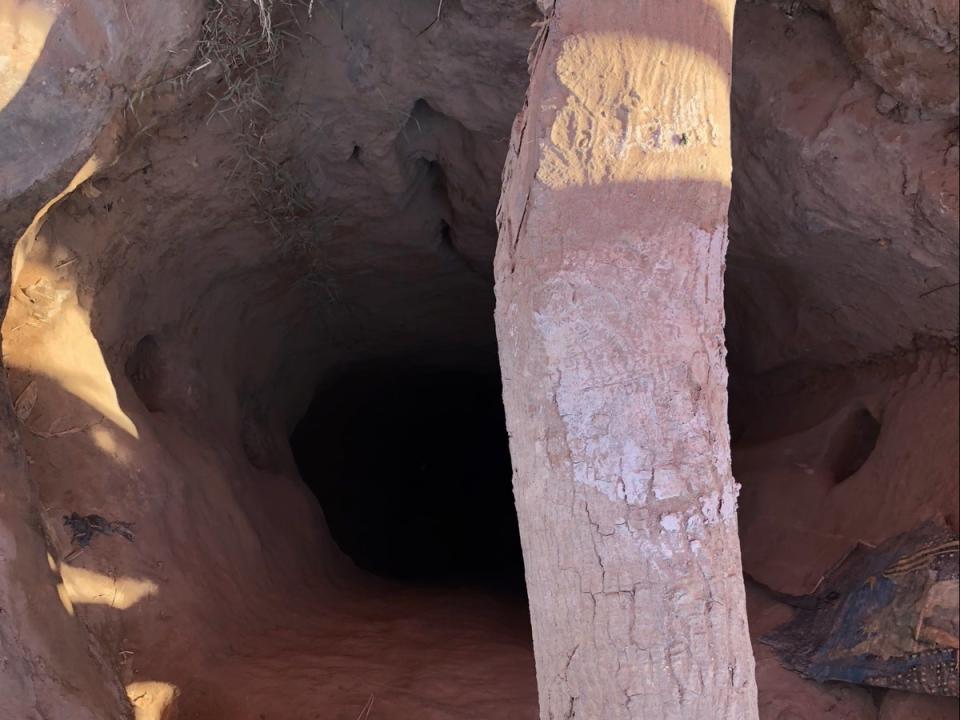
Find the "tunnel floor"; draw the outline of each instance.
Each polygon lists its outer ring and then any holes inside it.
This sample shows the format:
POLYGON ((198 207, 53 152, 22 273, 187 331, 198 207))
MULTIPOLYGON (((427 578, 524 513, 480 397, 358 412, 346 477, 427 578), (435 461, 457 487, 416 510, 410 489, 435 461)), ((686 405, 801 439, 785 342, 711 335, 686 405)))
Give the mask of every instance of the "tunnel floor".
POLYGON ((202 672, 181 687, 184 718, 251 717, 250 708, 269 708, 258 719, 303 717, 320 720, 517 718, 532 720, 537 714, 533 653, 499 375, 451 368, 391 362, 357 365, 329 375, 291 436, 291 447, 302 479, 319 501, 329 532, 355 572, 336 571, 307 593, 267 597, 276 611, 251 623, 249 634, 238 636, 206 661, 218 667, 217 673, 202 672))
POLYGON ((512 493, 511 469, 498 374, 394 361, 356 365, 328 375, 291 437, 291 448, 302 479, 319 501, 330 534, 355 572, 336 572, 316 586, 316 596, 283 594, 273 598, 277 612, 252 624, 250 635, 236 638, 209 659, 217 673, 202 673, 182 687, 184 718, 250 716, 250 708, 270 708, 258 718, 374 719, 535 718, 537 710, 533 655, 518 528, 512 493))
POLYGON ((384 718, 436 720, 505 718, 532 719, 538 716, 532 645, 526 608, 510 599, 469 590, 460 592, 417 589, 401 584, 381 584, 355 579, 335 597, 313 602, 288 596, 276 599, 275 611, 251 626, 250 633, 232 636, 229 643, 202 658, 202 663, 179 682, 180 699, 178 719, 220 718, 335 720, 362 720, 384 718))
POLYGON ((261 604, 246 633, 211 652, 197 672, 179 684, 182 718, 234 717, 363 720, 370 718, 412 718, 435 720, 537 717, 533 654, 498 374, 467 372, 453 368, 379 363, 357 366, 330 375, 290 437, 301 478, 319 500, 329 530, 354 572, 334 569, 311 583, 309 592, 260 594, 261 604))

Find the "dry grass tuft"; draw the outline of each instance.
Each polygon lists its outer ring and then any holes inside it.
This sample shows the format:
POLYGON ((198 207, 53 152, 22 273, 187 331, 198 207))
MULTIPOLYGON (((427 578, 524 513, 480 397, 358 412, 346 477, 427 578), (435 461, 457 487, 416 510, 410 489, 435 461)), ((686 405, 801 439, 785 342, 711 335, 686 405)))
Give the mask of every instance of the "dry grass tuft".
POLYGON ((186 69, 173 76, 145 86, 128 99, 126 111, 134 120, 138 129, 133 139, 150 130, 156 123, 143 124, 136 109, 148 94, 162 86, 181 94, 205 92, 212 102, 206 118, 207 124, 219 118, 236 130, 237 162, 227 178, 227 187, 245 187, 252 199, 255 210, 254 222, 268 226, 275 237, 280 253, 308 260, 307 282, 322 288, 332 301, 337 293, 324 278, 329 275, 318 258, 317 239, 329 230, 335 219, 322 217, 317 214, 304 184, 296 179, 289 162, 278 158, 277 150, 269 143, 270 131, 276 124, 274 101, 282 91, 277 80, 281 56, 287 44, 298 40, 301 34, 298 15, 312 18, 315 0, 209 0, 193 58, 186 69))
POLYGON ((275 69, 287 34, 282 23, 275 24, 273 18, 274 0, 213 0, 204 19, 196 52, 197 61, 186 74, 186 82, 199 70, 212 66, 221 74, 224 91, 217 95, 209 93, 214 102, 207 121, 217 115, 232 113, 244 118, 262 112, 270 113, 266 100, 268 77, 263 71, 275 69))
POLYGON ((265 132, 254 121, 238 135, 237 146, 239 158, 233 174, 242 171, 251 182, 250 193, 256 205, 260 208, 265 222, 279 235, 286 234, 291 226, 299 225, 312 214, 314 209, 304 185, 295 179, 285 162, 279 161, 268 152, 265 132))
POLYGON ((373 708, 375 697, 372 693, 362 708, 359 715, 357 716, 357 720, 369 720, 373 708))
POLYGON ((308 189, 298 178, 291 159, 279 159, 271 150, 263 128, 254 121, 237 138, 238 161, 231 176, 243 181, 257 211, 254 221, 269 228, 276 242, 280 254, 297 262, 303 271, 300 284, 322 294, 331 302, 339 302, 339 296, 329 268, 318 251, 322 239, 329 236, 338 217, 319 213, 310 198, 308 189))
POLYGON ((274 79, 285 43, 298 37, 291 29, 299 27, 295 12, 299 6, 312 13, 312 4, 304 0, 212 0, 203 24, 195 62, 186 79, 205 67, 213 66, 221 76, 222 91, 217 94, 207 93, 214 102, 206 121, 219 117, 237 122, 236 142, 238 161, 228 180, 228 184, 237 179, 245 180, 261 221, 269 226, 286 247, 293 243, 291 236, 302 232, 314 210, 303 185, 295 180, 285 164, 272 153, 267 140, 268 129, 275 120, 271 98, 279 89, 274 79))
POLYGON ((141 132, 147 130, 137 113, 137 108, 148 96, 161 89, 171 89, 179 94, 186 94, 195 79, 219 75, 224 90, 218 93, 206 92, 214 102, 207 121, 217 116, 232 115, 243 116, 269 110, 266 100, 270 74, 263 71, 274 69, 282 51, 284 40, 294 36, 284 28, 295 21, 293 11, 300 0, 210 0, 201 25, 201 32, 192 59, 187 68, 170 77, 162 70, 159 79, 146 83, 128 97, 125 113, 132 116, 141 132), (273 17, 275 6, 287 9, 291 19, 277 24, 273 17))

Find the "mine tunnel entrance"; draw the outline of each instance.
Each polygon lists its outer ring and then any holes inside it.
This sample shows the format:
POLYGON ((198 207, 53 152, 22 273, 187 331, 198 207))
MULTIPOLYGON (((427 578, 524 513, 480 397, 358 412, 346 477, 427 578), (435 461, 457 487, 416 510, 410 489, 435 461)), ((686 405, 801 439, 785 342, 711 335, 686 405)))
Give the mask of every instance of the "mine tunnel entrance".
POLYGON ((511 482, 511 467, 498 373, 413 363, 376 362, 336 372, 320 385, 311 405, 292 435, 291 444, 301 475, 320 502, 334 541, 360 568, 388 578, 421 583, 452 582, 480 583, 512 592, 523 593, 523 564, 511 482))

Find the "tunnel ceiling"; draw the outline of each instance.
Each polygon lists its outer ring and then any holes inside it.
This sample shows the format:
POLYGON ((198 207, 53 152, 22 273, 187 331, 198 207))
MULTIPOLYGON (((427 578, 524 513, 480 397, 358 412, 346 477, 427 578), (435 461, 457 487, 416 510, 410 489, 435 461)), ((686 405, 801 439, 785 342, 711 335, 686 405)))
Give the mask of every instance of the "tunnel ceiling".
MULTIPOLYGON (((285 47, 223 71, 223 59, 222 29, 201 28, 198 48, 175 29, 164 27, 173 58, 183 55, 181 75, 200 65, 188 84, 138 77, 149 89, 102 109, 110 128, 95 144, 86 129, 63 126, 36 128, 37 135, 73 134, 73 145, 95 152, 103 168, 83 193, 74 193, 44 224, 52 248, 82 247, 91 260, 76 267, 100 341, 123 363, 145 336, 169 348, 167 364, 201 377, 224 370, 247 386, 275 385, 273 402, 296 395, 299 412, 322 369, 348 358, 402 354, 489 368, 496 364, 492 311, 492 269, 500 172, 513 118, 522 101, 526 80, 526 54, 538 15, 534 4, 450 3, 440 25, 426 29, 436 17, 436 3, 352 3, 335 13, 330 3, 319 5, 312 19, 286 17, 285 47)), ((60 32, 80 45, 78 58, 40 58, 34 73, 38 86, 69 60, 85 72, 99 61, 118 73, 133 71, 66 21, 60 32)), ((3 144, 14 172, 3 201, 40 179, 55 187, 80 160, 55 173, 30 164, 16 142, 3 144)), ((241 39, 258 32, 250 14, 236 15, 241 39)), ((8 232, 18 232, 26 213, 5 213, 8 232)), ((7 131, 24 131, 11 121, 7 131)))
MULTIPOLYGON (((152 40, 178 59, 190 82, 161 82, 140 63, 129 67, 66 16, 52 30, 72 39, 69 57, 46 52, 39 60, 27 85, 54 76, 65 62, 85 73, 98 62, 148 90, 101 102, 108 132, 63 122, 35 129, 38 139, 56 136, 62 159, 56 170, 30 162, 16 141, 2 143, 8 177, 1 196, 7 237, 19 230, 41 187, 60 188, 86 151, 103 158, 90 193, 74 195, 47 227, 94 252, 97 302, 89 301, 105 342, 126 354, 145 334, 194 332, 220 339, 256 325, 263 348, 236 362, 241 375, 317 375, 315 369, 263 367, 268 357, 311 356, 321 367, 344 357, 411 352, 493 362, 491 267, 501 166, 513 117, 523 101, 527 53, 538 14, 534 3, 450 2, 437 23, 433 0, 397 5, 371 1, 327 4, 285 19, 286 44, 256 71, 204 62, 211 54, 210 27, 202 27, 193 65, 188 27, 167 25, 152 40), (129 281, 132 268, 146 268, 166 290, 151 296, 129 281), (196 299, 221 298, 236 308, 236 324, 225 323, 196 299), (244 82, 259 87, 252 101, 243 94, 244 82), (126 302, 101 313, 112 297, 126 302)), ((956 335, 957 117, 912 96, 893 100, 851 56, 826 7, 786 14, 774 4, 747 4, 739 8, 734 56, 734 186, 728 278, 728 338, 734 366, 751 373, 798 362, 830 365, 890 352, 926 337, 950 338, 956 335), (804 52, 783 54, 783 42, 804 52)), ((14 102, 0 133, 23 132, 14 102)))
POLYGON ((382 3, 351 3, 336 21, 319 22, 283 65, 283 95, 277 99, 277 123, 270 130, 268 143, 280 149, 279 163, 303 192, 314 234, 308 239, 317 270, 337 314, 344 311, 380 343, 423 344, 427 352, 443 352, 462 344, 470 354, 492 350, 492 260, 496 238, 495 220, 501 169, 513 116, 522 101, 526 80, 526 49, 531 41, 535 7, 522 3, 454 3, 446 9, 441 23, 431 27, 437 11, 434 2, 420 2, 385 8, 382 3))

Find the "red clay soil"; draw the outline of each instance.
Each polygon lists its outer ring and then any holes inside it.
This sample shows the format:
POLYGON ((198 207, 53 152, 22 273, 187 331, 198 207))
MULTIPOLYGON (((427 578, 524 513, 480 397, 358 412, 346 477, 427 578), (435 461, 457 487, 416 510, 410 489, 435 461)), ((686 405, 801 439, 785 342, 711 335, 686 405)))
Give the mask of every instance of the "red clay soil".
MULTIPOLYGON (((537 718, 536 680, 528 608, 517 598, 475 585, 394 583, 359 571, 330 538, 320 505, 299 475, 287 440, 325 378, 356 363, 414 358, 449 368, 496 372, 492 273, 500 176, 511 127, 527 85, 527 54, 545 3, 468 0, 438 3, 326 2, 278 9, 274 26, 292 35, 274 58, 247 1, 226 3, 244 17, 262 67, 257 75, 224 52, 210 9, 198 0, 143 4, 118 0, 61 0, 0 7, 0 296, 3 366, 0 376, 0 718, 15 720, 381 720, 537 718), (99 536, 76 558, 62 517, 73 512, 133 523, 137 537, 99 536)), ((733 50, 733 187, 726 300, 734 474, 742 486, 739 519, 745 573, 777 591, 804 592, 855 541, 880 542, 932 516, 958 525, 958 147, 955 87, 956 1, 922 0, 904 5, 872 0, 867 26, 850 19, 849 2, 740 3, 733 50)), ((954 718, 958 701, 807 681, 783 668, 766 646, 754 642, 761 719, 768 720, 954 718)), ((790 617, 790 611, 747 580, 747 614, 753 639, 790 617)))

